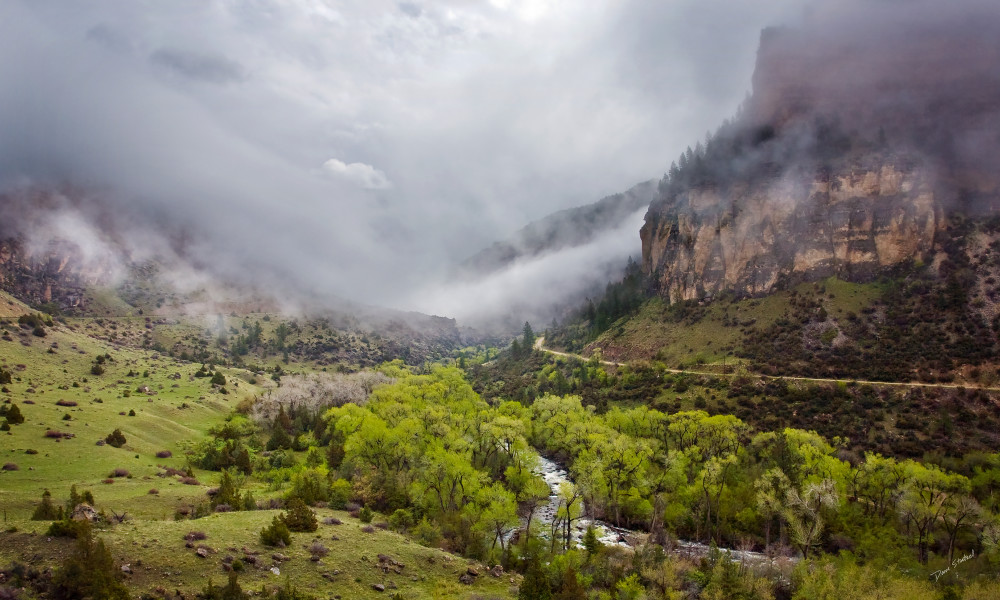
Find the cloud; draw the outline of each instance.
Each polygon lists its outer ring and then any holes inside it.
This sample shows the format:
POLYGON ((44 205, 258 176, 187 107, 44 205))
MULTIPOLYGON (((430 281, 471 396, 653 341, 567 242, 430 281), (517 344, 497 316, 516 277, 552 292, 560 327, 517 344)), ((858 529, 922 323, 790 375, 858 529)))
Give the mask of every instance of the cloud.
MULTIPOLYGON (((59 2, 11 0, 0 3, 0 38, 11 52, 0 53, 0 127, 9 143, 0 145, 0 191, 25 180, 109 190, 107 202, 120 214, 188 233, 192 250, 229 275, 257 281, 266 276, 288 288, 379 303, 398 303, 445 276, 459 261, 550 212, 591 202, 662 174, 680 152, 733 113, 749 89, 760 28, 801 18, 802 0, 649 2, 645 0, 438 2, 291 0, 280 2, 214 0, 126 3, 115 0, 59 2)), ((441 296, 420 306, 439 315, 462 310, 441 296)), ((637 231, 621 239, 634 244, 637 231)))
POLYGON ((174 48, 163 48, 155 51, 149 56, 152 63, 187 78, 208 83, 221 84, 235 83, 243 80, 245 76, 243 67, 236 62, 223 57, 206 55, 174 48))
POLYGON ((335 176, 364 189, 375 190, 385 190, 391 188, 392 184, 384 173, 370 165, 358 162, 347 164, 337 159, 329 159, 323 165, 324 169, 335 176))

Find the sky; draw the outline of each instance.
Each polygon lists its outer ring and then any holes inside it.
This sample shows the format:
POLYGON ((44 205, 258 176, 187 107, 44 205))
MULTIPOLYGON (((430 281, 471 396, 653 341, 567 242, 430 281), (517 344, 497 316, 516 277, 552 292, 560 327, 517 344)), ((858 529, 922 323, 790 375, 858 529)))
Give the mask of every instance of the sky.
MULTIPOLYGON (((522 295, 546 282, 545 265, 518 265, 530 284, 510 272, 488 286, 435 287, 455 263, 552 211, 592 202, 662 174, 674 158, 733 113, 748 92, 761 28, 798 19, 807 8, 805 0, 670 0, 443 0, 434 2, 367 0, 4 0, 0 14, 0 188, 61 182, 102 190, 122 213, 206 234, 191 236, 192 252, 229 273, 272 274, 277 281, 364 302, 446 315, 471 314, 485 292, 501 305, 503 292, 522 295)), ((564 276, 639 250, 638 225, 600 248, 546 261, 564 276)))

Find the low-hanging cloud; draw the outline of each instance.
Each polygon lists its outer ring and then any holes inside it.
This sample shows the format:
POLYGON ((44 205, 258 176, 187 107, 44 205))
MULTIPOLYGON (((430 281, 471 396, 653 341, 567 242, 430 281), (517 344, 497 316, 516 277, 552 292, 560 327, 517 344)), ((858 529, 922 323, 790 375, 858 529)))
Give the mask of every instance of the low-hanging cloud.
POLYGON ((347 164, 337 159, 329 159, 323 165, 324 169, 335 177, 340 178, 364 189, 373 190, 383 190, 391 188, 392 184, 385 173, 368 164, 355 162, 347 164))
MULTIPOLYGON (((469 312, 443 296, 421 296, 414 292, 447 275, 454 264, 546 213, 589 202, 663 173, 672 158, 733 112, 749 88, 760 28, 798 18, 804 8, 801 0, 648 2, 644 0, 469 2, 465 0, 347 3, 317 0, 266 3, 219 0, 125 3, 114 0, 53 1, 11 0, 0 4, 0 71, 0 191, 28 182, 108 191, 104 203, 148 228, 188 231, 186 251, 214 270, 287 288, 356 299, 443 314, 469 312)), ((511 288, 518 274, 541 273, 545 264, 563 272, 583 272, 553 258, 508 274, 511 288)), ((620 233, 622 247, 639 242, 636 231, 620 233)), ((963 3, 949 3, 942 11, 960 11, 963 3)))
POLYGON ((584 295, 602 291, 606 282, 620 276, 629 257, 637 258, 641 250, 637 234, 646 211, 645 207, 622 221, 620 226, 605 232, 586 244, 558 250, 518 261, 503 269, 483 278, 438 285, 418 290, 403 301, 423 311, 443 310, 461 322, 488 328, 516 327, 526 319, 544 326, 564 308, 567 302, 575 306, 574 299, 582 299, 584 295))

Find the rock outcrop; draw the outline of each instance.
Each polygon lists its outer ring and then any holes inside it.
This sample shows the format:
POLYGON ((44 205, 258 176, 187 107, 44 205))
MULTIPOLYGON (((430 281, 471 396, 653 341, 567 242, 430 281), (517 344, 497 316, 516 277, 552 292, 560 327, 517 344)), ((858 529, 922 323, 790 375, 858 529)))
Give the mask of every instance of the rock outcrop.
POLYGON ((671 301, 708 298, 727 291, 740 295, 762 295, 791 284, 835 275, 858 282, 913 264, 933 264, 941 249, 936 243, 954 213, 977 216, 995 214, 1000 205, 1000 72, 995 67, 1000 51, 996 36, 978 34, 1000 31, 1000 21, 976 23, 974 37, 949 24, 914 23, 892 28, 871 25, 861 33, 829 30, 834 25, 813 23, 802 30, 770 30, 763 33, 754 80, 754 91, 733 121, 727 123, 704 144, 686 152, 661 182, 641 232, 643 267, 663 296, 671 301))
POLYGON ((891 163, 876 169, 836 173, 827 178, 806 179, 791 174, 764 186, 723 193, 710 188, 687 190, 649 216, 641 232, 644 268, 654 274, 661 293, 672 301, 705 298, 727 291, 742 295, 759 295, 804 279, 817 279, 835 275, 848 280, 870 279, 886 269, 911 261, 929 261, 934 251, 935 234, 946 224, 941 206, 935 201, 934 182, 924 169, 904 170, 891 163))

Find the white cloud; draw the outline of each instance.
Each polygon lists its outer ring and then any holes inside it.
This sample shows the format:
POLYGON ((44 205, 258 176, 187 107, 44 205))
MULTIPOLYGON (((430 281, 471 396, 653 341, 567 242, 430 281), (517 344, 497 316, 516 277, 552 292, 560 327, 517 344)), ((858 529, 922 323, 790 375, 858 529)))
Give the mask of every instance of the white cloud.
POLYGON ((392 184, 384 172, 364 163, 357 162, 349 164, 337 159, 330 159, 324 163, 323 167, 328 172, 339 178, 362 188, 372 190, 383 190, 391 188, 392 184))

